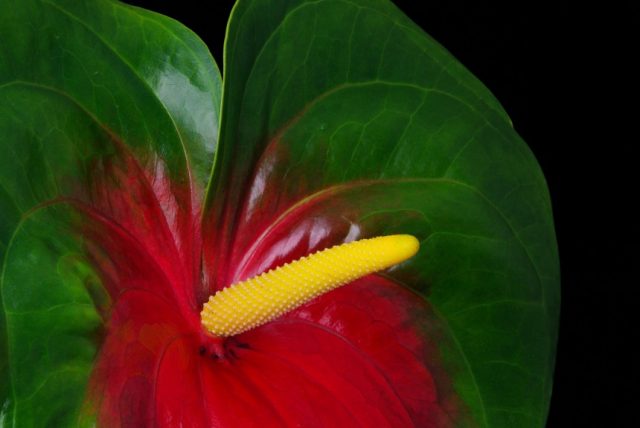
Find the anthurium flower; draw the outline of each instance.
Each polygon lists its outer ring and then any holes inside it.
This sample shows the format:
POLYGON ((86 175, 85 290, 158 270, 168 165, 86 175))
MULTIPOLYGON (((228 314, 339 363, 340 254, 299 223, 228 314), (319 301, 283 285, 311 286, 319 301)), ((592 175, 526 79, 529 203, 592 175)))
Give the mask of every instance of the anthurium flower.
POLYGON ((536 161, 494 96, 450 55, 389 2, 381 0, 239 0, 229 21, 225 46, 224 81, 202 41, 174 20, 111 0, 18 0, 0 2, 0 261, 0 426, 300 426, 543 427, 551 389, 559 298, 557 253, 547 187, 536 161), (421 242, 417 255, 384 271, 363 276, 245 331, 215 336, 203 324, 203 305, 220 290, 323 249, 364 238, 409 233, 421 242))

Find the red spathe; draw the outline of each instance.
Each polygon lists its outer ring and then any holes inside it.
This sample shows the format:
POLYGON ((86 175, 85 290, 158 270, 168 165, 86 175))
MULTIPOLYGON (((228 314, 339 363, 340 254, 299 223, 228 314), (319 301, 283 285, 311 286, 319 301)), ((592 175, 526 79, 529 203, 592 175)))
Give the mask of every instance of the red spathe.
MULTIPOLYGON (((387 277, 374 274, 327 294, 262 327, 222 341, 210 338, 200 325, 200 307, 210 292, 201 268, 202 254, 199 195, 190 183, 172 183, 160 161, 148 160, 143 167, 134 157, 126 153, 100 162, 94 170, 91 188, 82 192, 79 210, 84 213, 81 228, 87 239, 87 249, 111 299, 101 306, 106 322, 106 331, 90 383, 86 407, 102 426, 269 427, 295 426, 312 427, 446 427, 460 422, 459 403, 444 372, 430 321, 436 319, 426 301, 387 277)), ((275 258, 268 248, 253 248, 251 257, 223 257, 228 260, 242 260, 242 273, 263 269, 267 260, 277 260, 278 265, 300 257, 300 242, 314 236, 315 230, 295 231, 298 235, 289 240, 279 240, 275 258)), ((221 277, 234 276, 239 266, 227 266, 221 277)), ((258 237, 270 223, 249 232, 258 237)), ((328 227, 327 223, 313 221, 309 226, 328 227)), ((321 241, 320 248, 339 243, 321 241)), ((242 236, 243 242, 252 242, 252 236, 242 236)), ((277 230, 277 235, 287 235, 287 230, 277 230)), ((280 222, 280 228, 292 222, 280 222)))

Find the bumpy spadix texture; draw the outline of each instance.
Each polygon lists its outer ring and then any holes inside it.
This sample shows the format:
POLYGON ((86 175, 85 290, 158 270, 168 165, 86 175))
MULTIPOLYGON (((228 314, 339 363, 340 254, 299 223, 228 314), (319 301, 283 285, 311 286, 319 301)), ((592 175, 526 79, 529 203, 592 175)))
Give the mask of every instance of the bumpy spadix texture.
POLYGON ((202 324, 214 335, 222 337, 232 336, 249 330, 275 319, 320 295, 372 273, 380 271, 406 260, 416 254, 419 248, 419 241, 411 235, 394 235, 361 240, 336 246, 320 251, 226 288, 211 296, 201 312, 202 324))

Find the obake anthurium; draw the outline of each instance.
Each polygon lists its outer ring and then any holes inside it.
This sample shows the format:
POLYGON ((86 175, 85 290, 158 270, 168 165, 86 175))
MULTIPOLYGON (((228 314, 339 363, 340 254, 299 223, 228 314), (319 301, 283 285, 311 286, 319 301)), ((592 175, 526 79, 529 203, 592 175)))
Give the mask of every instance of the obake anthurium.
POLYGON ((110 0, 0 0, 0 310, 0 426, 306 426, 537 427, 545 424, 552 379, 559 297, 557 252, 546 185, 537 163, 497 101, 468 71, 386 0, 240 0, 230 18, 225 48, 224 82, 205 46, 189 31, 171 19, 110 0), (414 257, 377 266, 380 249, 343 253, 322 264, 310 254, 344 242, 407 233, 421 242, 414 257), (321 279, 313 293, 304 291, 317 275, 351 271, 361 264, 384 268, 375 274, 365 269, 332 292, 321 279), (267 285, 272 276, 227 288, 303 257, 305 269, 285 275, 291 286, 267 285))

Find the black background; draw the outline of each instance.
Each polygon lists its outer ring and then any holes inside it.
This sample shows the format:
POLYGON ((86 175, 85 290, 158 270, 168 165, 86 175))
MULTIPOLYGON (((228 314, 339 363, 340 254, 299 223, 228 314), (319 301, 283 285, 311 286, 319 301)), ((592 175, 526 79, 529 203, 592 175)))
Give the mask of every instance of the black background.
MULTIPOLYGON (((636 380, 629 369, 634 363, 623 351, 623 302, 631 302, 638 279, 630 277, 632 236, 638 233, 627 201, 634 196, 631 187, 634 162, 632 151, 633 139, 622 130, 626 123, 633 123, 632 110, 621 106, 620 99, 635 102, 630 92, 630 72, 623 59, 634 51, 625 44, 630 40, 631 22, 638 23, 636 10, 625 4, 588 10, 559 2, 547 5, 540 2, 515 2, 501 5, 480 2, 440 1, 397 1, 396 5, 451 52, 495 94, 511 117, 516 129, 530 146, 541 164, 550 188, 561 260, 562 280, 562 307, 556 370, 548 427, 628 426, 631 397, 621 387, 636 380)), ((212 12, 207 12, 202 1, 183 0, 172 2, 144 0, 126 0, 177 19, 195 31, 208 45, 220 67, 226 22, 233 2, 211 1, 212 12)))

